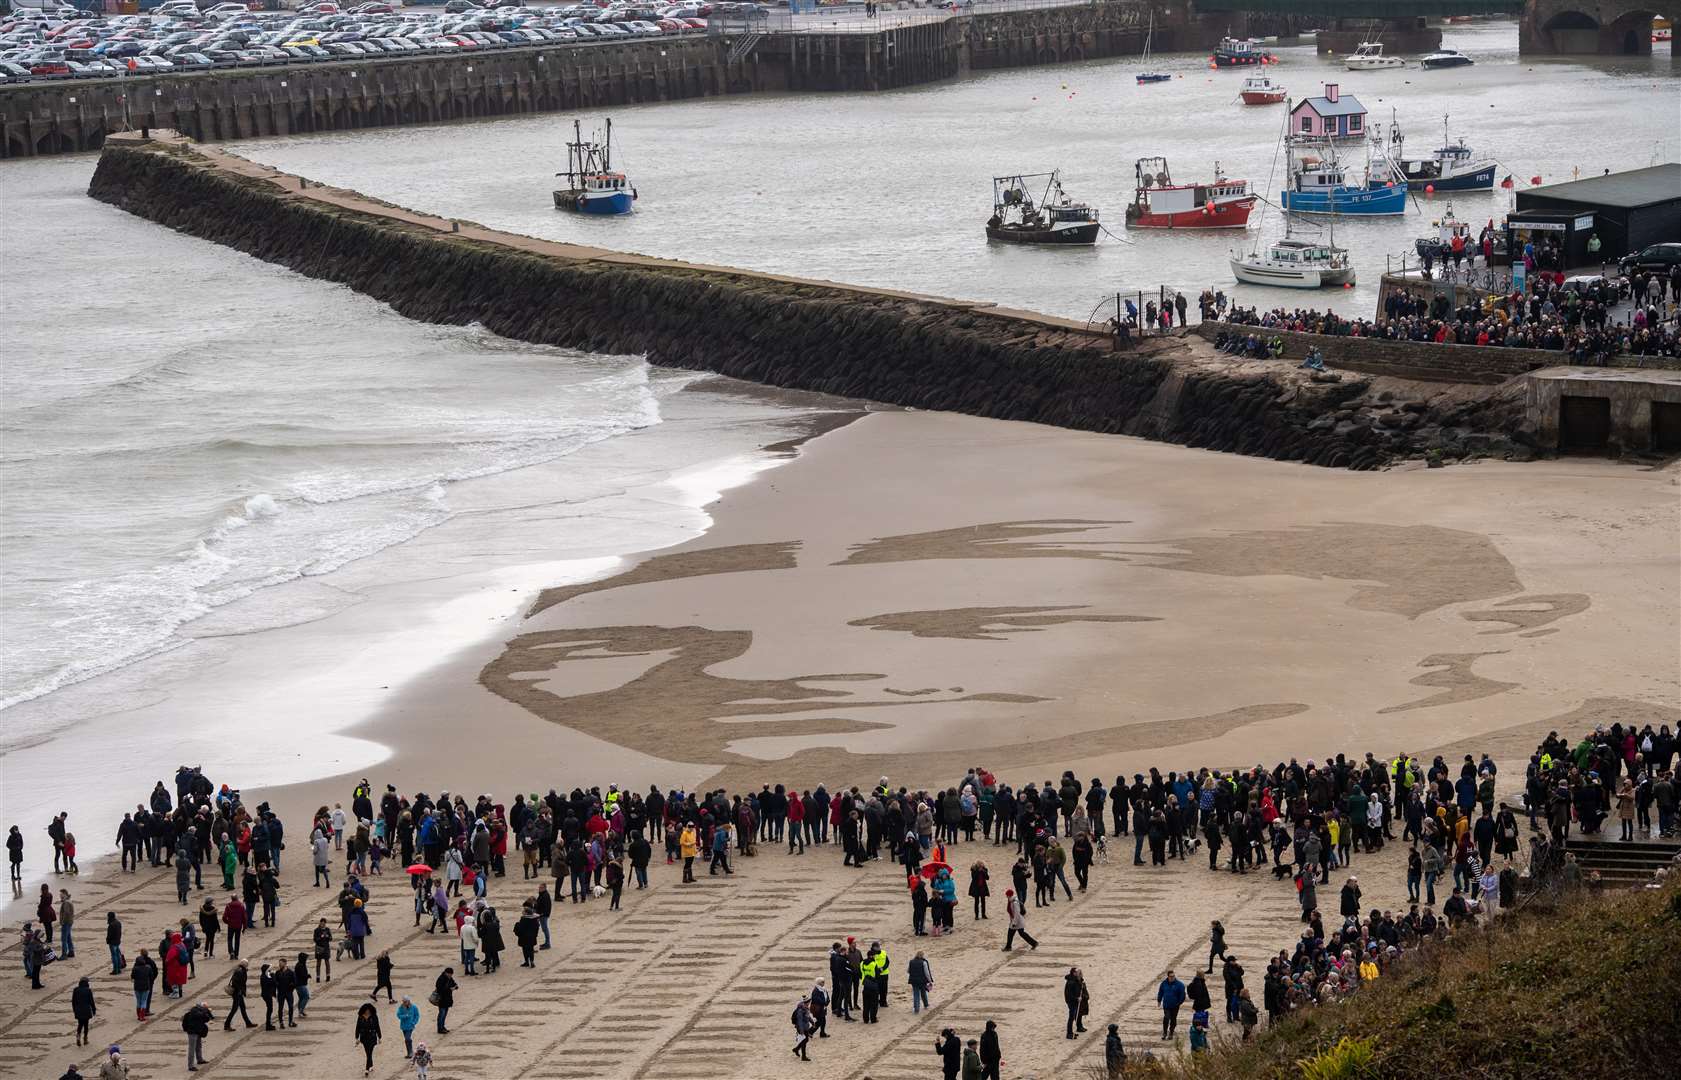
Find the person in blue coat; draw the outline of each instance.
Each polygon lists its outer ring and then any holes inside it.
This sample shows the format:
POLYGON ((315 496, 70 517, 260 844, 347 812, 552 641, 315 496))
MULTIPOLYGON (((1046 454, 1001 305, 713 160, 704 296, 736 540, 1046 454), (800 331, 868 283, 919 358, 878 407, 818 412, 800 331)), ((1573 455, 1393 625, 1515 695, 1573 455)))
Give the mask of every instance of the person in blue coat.
POLYGON ((413 1057, 413 1034, 420 1020, 420 1011, 409 996, 405 995, 396 1011, 399 1027, 405 1041, 405 1061, 413 1057))
POLYGON ((1176 1031, 1178 1013, 1187 996, 1186 986, 1175 977, 1174 972, 1169 970, 1158 987, 1157 1000, 1163 1011, 1163 1040, 1170 1040, 1176 1031))

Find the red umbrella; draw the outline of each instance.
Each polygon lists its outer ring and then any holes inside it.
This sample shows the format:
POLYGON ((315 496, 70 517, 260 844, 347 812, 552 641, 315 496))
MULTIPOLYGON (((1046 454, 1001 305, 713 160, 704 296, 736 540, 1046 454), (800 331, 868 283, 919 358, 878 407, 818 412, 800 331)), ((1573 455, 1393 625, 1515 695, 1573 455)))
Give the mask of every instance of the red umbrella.
POLYGON ((433 874, 434 868, 424 863, 416 863, 406 868, 406 872, 411 875, 419 876, 433 874))
POLYGON ((936 861, 932 861, 923 864, 920 868, 921 875, 931 881, 937 877, 939 871, 943 869, 949 872, 951 869, 950 865, 944 862, 936 861))

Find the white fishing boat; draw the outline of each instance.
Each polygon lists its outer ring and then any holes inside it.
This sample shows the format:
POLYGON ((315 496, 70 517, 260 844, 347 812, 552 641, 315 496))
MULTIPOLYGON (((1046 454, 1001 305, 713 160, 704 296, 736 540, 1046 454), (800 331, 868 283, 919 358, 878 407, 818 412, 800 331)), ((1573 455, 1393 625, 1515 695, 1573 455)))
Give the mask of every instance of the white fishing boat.
POLYGON ((1382 44, 1378 42, 1366 42, 1358 45, 1355 53, 1344 57, 1344 66, 1351 71, 1360 71, 1406 67, 1406 61, 1402 58, 1384 54, 1382 44))

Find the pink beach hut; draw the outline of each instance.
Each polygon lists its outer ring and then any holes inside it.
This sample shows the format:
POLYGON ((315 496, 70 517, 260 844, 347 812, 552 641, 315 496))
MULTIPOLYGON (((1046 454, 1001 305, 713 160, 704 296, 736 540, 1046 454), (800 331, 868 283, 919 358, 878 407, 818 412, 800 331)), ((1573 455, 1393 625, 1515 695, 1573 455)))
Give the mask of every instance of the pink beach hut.
POLYGON ((1324 95, 1304 99, 1292 108, 1290 118, 1290 131, 1293 136, 1309 138, 1363 138, 1366 133, 1366 110, 1354 95, 1341 95, 1338 83, 1324 84, 1324 95))

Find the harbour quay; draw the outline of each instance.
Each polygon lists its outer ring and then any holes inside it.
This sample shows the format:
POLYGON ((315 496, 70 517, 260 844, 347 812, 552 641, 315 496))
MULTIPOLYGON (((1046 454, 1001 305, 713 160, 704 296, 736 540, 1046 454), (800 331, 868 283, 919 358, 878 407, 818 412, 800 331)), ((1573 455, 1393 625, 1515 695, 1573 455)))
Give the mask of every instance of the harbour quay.
MULTIPOLYGON (((1041 65, 1134 54, 1142 48, 1149 21, 1149 4, 1127 0, 1069 4, 1046 0, 1007 0, 960 14, 944 11, 899 12, 872 25, 861 18, 811 19, 790 16, 736 23, 716 19, 707 34, 606 43, 560 45, 106 79, 33 82, 0 88, 0 158, 94 151, 115 131, 169 128, 206 142, 548 113, 758 92, 887 90, 935 82, 976 70, 1041 65)), ((1156 25, 1157 46, 1165 50, 1192 46, 1187 28, 1156 25)))

